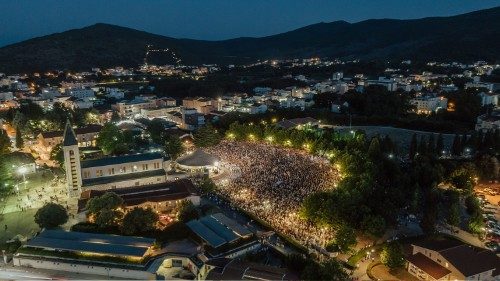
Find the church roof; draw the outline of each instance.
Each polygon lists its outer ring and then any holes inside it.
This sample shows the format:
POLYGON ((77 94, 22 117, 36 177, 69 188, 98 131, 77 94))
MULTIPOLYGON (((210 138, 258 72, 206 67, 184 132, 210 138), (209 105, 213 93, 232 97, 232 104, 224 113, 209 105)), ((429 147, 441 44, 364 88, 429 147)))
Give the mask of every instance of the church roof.
POLYGON ((200 149, 196 149, 193 153, 180 157, 176 162, 181 165, 185 166, 196 167, 209 166, 213 166, 219 159, 216 157, 212 155, 207 153, 200 149))
POLYGON ((158 159, 163 159, 162 155, 158 153, 143 153, 139 154, 132 154, 116 156, 111 156, 97 159, 85 160, 81 162, 81 167, 86 168, 104 166, 121 164, 125 164, 143 161, 146 161, 158 159))
POLYGON ((76 136, 73 130, 69 121, 70 120, 68 120, 65 127, 64 135, 63 146, 67 146, 78 145, 78 140, 77 142, 76 136))

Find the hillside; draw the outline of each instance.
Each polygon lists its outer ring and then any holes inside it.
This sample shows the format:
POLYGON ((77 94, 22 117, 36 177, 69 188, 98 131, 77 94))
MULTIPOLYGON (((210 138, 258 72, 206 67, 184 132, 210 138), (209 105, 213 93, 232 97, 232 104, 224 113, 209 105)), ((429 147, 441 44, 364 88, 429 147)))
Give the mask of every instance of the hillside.
MULTIPOLYGON (((370 20, 354 23, 339 21, 328 23, 319 23, 284 33, 260 38, 241 38, 219 41, 209 41, 172 38, 108 24, 97 24, 80 29, 71 30, 28 40, 0 48, 0 72, 17 72, 53 69, 87 70, 93 67, 136 66, 142 63, 147 45, 152 45, 156 48, 170 48, 187 64, 212 63, 238 63, 271 58, 295 58, 316 56, 335 58, 384 59, 399 60, 403 59, 424 60, 447 60, 468 61, 482 59, 487 60, 500 61, 500 7, 455 16, 427 18, 412 20, 394 20, 390 19, 370 20)), ((150 58, 150 62, 160 64, 173 63, 170 55, 153 54, 150 58)))

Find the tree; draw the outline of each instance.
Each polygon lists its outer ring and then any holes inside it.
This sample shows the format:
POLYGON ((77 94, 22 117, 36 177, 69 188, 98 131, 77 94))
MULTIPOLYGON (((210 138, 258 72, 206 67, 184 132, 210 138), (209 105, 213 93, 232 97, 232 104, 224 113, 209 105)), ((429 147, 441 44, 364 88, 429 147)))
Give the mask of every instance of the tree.
POLYGON ((326 280, 339 281, 348 280, 349 276, 344 269, 340 262, 333 258, 320 263, 322 264, 317 264, 316 262, 309 259, 304 261, 305 266, 301 274, 301 280, 326 280))
POLYGON ((50 202, 46 204, 36 212, 35 217, 35 222, 42 228, 52 228, 57 227, 67 222, 69 217, 67 212, 65 208, 58 204, 50 202))
POLYGON ((187 222, 194 219, 198 219, 199 217, 198 211, 196 209, 194 205, 191 201, 187 200, 182 200, 179 204, 177 208, 178 208, 178 213, 177 217, 179 221, 183 222, 187 222))
POLYGON ((107 192, 103 194, 103 195, 91 198, 87 203, 86 206, 88 212, 94 214, 99 212, 104 209, 116 209, 122 206, 123 202, 123 199, 115 193, 111 192, 107 192))
POLYGON ((155 226, 158 221, 158 215, 150 208, 145 209, 143 208, 136 207, 126 213, 123 219, 122 224, 122 232, 127 235, 134 235, 151 231, 155 229, 155 226))
POLYGON ((160 144, 162 143, 165 136, 165 129, 164 120, 157 118, 155 118, 148 124, 147 129, 152 141, 155 143, 160 144))
POLYGON ((17 129, 24 128, 28 120, 27 119, 25 115, 19 111, 16 111, 16 112, 12 121, 12 125, 17 129))
POLYGON ((165 147, 165 153, 171 157, 171 159, 176 159, 184 150, 184 148, 181 141, 178 136, 171 135, 167 135, 165 138, 165 144, 164 149, 165 147))
POLYGON ((204 193, 210 193, 214 191, 217 187, 215 183, 213 181, 209 176, 205 176, 202 180, 199 185, 200 190, 204 193))
POLYGON ((194 144, 198 147, 208 147, 213 146, 217 144, 221 141, 221 136, 218 132, 211 124, 212 123, 207 123, 206 125, 200 128, 195 132, 194 137, 194 144))
POLYGON ((447 220, 448 224, 452 225, 453 226, 458 226, 460 223, 460 208, 459 204, 455 203, 453 203, 450 207, 448 211, 448 215, 447 220))
POLYGON ((478 213, 471 216, 468 223, 468 228, 471 233, 473 233, 477 234, 482 233, 485 225, 484 224, 482 215, 479 213, 478 213))
POLYGON ((18 149, 22 149, 23 147, 24 141, 23 143, 22 133, 20 128, 17 128, 16 131, 16 136, 15 140, 16 148, 18 149))
POLYGON ((59 143, 52 149, 50 155, 50 159, 56 162, 62 167, 63 167, 64 161, 64 154, 61 143, 59 143))
POLYGON ((475 214, 479 214, 481 213, 481 209, 479 201, 475 195, 471 194, 465 198, 465 202, 466 210, 469 215, 474 216, 475 214))
POLYGON ((0 129, 0 155, 9 153, 10 152, 11 142, 9 137, 8 136, 6 131, 2 129, 0 129))
POLYGON ((475 173, 474 169, 475 168, 470 165, 463 165, 452 172, 450 176, 449 181, 454 187, 465 191, 472 191, 474 184, 475 173))
POLYGON ((498 159, 495 155, 490 155, 486 154, 479 156, 476 160, 476 166, 480 175, 482 179, 489 180, 494 180, 498 179, 499 175, 500 165, 498 159))
POLYGON ((335 242, 337 245, 340 251, 344 253, 348 252, 352 246, 356 244, 356 236, 353 228, 350 227, 346 225, 344 225, 338 229, 335 235, 335 242))
POLYGON ((385 220, 382 216, 376 215, 369 215, 364 218, 361 223, 361 228, 368 233, 374 236, 379 237, 384 234, 384 233, 386 229, 386 224, 385 220))
POLYGON ((132 142, 131 136, 122 132, 115 124, 111 123, 106 123, 103 127, 96 140, 97 145, 99 146, 105 155, 114 154, 118 154, 127 152, 130 150, 130 146, 132 142))
POLYGON ((370 158, 374 160, 378 160, 382 158, 382 154, 380 145, 378 137, 373 137, 375 138, 372 138, 370 145, 368 149, 368 154, 370 158))
POLYGON ((94 218, 94 222, 100 226, 98 227, 104 228, 112 226, 116 226, 123 215, 123 212, 119 209, 123 204, 123 199, 115 193, 111 192, 107 192, 102 195, 92 198, 87 202, 86 207, 89 215, 94 218))
POLYGON ((391 269, 402 267, 405 263, 401 245, 399 243, 395 242, 390 242, 392 243, 388 243, 384 246, 380 255, 381 262, 385 265, 391 269))

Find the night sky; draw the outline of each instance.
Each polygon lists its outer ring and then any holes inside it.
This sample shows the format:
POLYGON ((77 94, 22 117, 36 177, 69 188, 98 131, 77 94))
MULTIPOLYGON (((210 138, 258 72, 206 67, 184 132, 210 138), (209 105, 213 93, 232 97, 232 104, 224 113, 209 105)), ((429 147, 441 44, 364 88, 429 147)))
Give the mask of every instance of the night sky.
POLYGON ((373 18, 391 18, 404 19, 434 16, 448 16, 491 7, 500 6, 500 0, 358 0, 197 0, 28 0, 0 0, 0 46, 20 41, 34 37, 86 26, 101 22, 124 26, 168 36, 186 38, 214 40, 246 36, 265 36, 287 31, 314 23, 341 20, 352 22, 373 18))

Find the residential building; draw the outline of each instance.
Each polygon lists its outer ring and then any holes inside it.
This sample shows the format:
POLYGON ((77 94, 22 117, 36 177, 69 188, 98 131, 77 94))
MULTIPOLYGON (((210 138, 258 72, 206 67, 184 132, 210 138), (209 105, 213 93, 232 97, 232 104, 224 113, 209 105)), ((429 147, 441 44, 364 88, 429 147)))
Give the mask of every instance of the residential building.
POLYGON ((122 118, 134 118, 140 115, 142 109, 153 109, 157 108, 156 100, 143 97, 136 97, 135 99, 127 101, 121 101, 111 106, 122 118))
POLYGON ((187 97, 189 98, 184 98, 182 102, 183 107, 187 108, 191 108, 195 109, 198 113, 203 114, 205 115, 210 113, 211 111, 216 110, 215 102, 211 99, 203 97, 187 97))
POLYGON ((70 95, 68 96, 74 97, 80 99, 86 98, 95 99, 95 94, 93 90, 92 89, 84 88, 71 88, 65 90, 65 94, 70 95))
POLYGON ((434 112, 436 112, 440 110, 446 110, 448 105, 448 101, 447 98, 443 97, 423 96, 424 97, 420 97, 414 98, 410 100, 410 104, 411 104, 415 107, 414 110, 417 114, 430 114, 434 112))
MULTIPOLYGON (((79 147, 83 147, 96 146, 95 142, 98 135, 102 128, 102 125, 87 125, 89 126, 73 129, 76 135, 76 139, 79 147)), ((49 131, 40 133, 37 137, 37 144, 42 148, 49 151, 58 144, 62 143, 64 136, 64 131, 49 131)))

